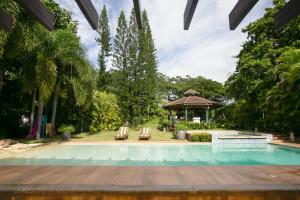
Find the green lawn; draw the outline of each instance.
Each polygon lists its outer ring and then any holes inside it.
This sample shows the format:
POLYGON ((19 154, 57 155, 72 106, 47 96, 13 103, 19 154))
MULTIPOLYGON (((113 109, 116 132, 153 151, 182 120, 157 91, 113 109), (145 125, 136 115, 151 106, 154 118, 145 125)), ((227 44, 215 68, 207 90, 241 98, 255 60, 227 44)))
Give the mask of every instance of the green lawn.
MULTIPOLYGON (((173 134, 169 132, 164 132, 157 129, 157 123, 156 121, 152 121, 138 128, 130 128, 128 133, 129 133, 128 141, 138 141, 139 139, 139 134, 142 127, 149 127, 151 130, 151 137, 150 141, 175 141, 175 139, 173 139, 173 134)), ((75 135, 74 136, 74 140, 77 141, 115 141, 115 136, 117 132, 118 131, 102 131, 102 132, 91 134, 93 133, 82 133, 75 135)))
MULTIPOLYGON (((129 136, 127 140, 128 141, 138 141, 139 139, 139 134, 142 127, 149 127, 151 130, 151 137, 150 141, 177 141, 173 138, 173 134, 169 132, 164 132, 157 129, 157 124, 158 124, 156 120, 144 124, 144 125, 137 128, 130 128, 128 134, 129 132, 129 136)), ((115 141, 115 136, 118 131, 102 131, 98 133, 87 133, 73 134, 72 137, 72 141, 93 141, 97 142, 106 141, 115 141)), ((17 141, 24 143, 30 144, 35 143, 43 143, 54 142, 58 142, 62 141, 60 135, 56 136, 58 137, 52 138, 43 138, 38 140, 34 139, 20 139, 17 141)))

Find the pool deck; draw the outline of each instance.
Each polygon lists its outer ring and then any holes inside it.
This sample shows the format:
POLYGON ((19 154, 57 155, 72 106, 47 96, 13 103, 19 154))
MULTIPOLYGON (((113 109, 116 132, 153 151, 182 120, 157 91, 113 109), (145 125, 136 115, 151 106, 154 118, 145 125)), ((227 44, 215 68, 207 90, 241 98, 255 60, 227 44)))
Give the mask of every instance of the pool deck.
POLYGON ((0 166, 0 194, 1 200, 10 199, 75 199, 156 199, 216 199, 220 200, 235 199, 279 199, 300 200, 300 165, 296 166, 212 166, 190 167, 109 167, 99 166, 95 167, 91 166, 0 166))

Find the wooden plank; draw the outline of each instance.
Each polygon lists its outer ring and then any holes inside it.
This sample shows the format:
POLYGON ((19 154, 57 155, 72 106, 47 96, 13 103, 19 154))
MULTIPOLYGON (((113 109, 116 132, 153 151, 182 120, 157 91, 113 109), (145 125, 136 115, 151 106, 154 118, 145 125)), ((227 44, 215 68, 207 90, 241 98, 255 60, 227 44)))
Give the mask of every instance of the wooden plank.
POLYGON ((188 0, 186 6, 184 14, 184 30, 188 30, 190 26, 194 13, 198 3, 198 0, 188 0))
POLYGON ((32 190, 39 191, 49 190, 58 191, 85 191, 126 192, 161 191, 165 192, 188 191, 241 191, 266 190, 270 191, 287 190, 291 191, 294 190, 300 191, 300 166, 211 166, 189 167, 113 167, 65 166, 0 166, 0 196, 2 191, 28 191, 32 190))
POLYGON ((91 1, 92 0, 75 0, 80 8, 82 12, 91 26, 94 30, 97 30, 98 24, 98 15, 96 10, 91 1))
POLYGON ((40 0, 16 0, 17 3, 27 11, 37 20, 42 24, 50 31, 54 30, 54 15, 42 4, 40 0))
POLYGON ((289 0, 291 1, 287 2, 285 6, 275 14, 274 19, 274 24, 276 29, 279 29, 283 27, 289 22, 293 19, 300 15, 300 1, 298 0, 289 0))
POLYGON ((137 23, 139 29, 142 29, 142 22, 141 18, 140 5, 139 0, 133 0, 134 8, 136 17, 137 23))
POLYGON ((229 15, 229 18, 230 30, 235 30, 237 27, 250 11, 256 4, 259 1, 257 0, 239 0, 229 15))
POLYGON ((7 12, 3 10, 0 10, 0 28, 4 29, 4 30, 9 32, 13 30, 14 20, 12 16, 7 12))

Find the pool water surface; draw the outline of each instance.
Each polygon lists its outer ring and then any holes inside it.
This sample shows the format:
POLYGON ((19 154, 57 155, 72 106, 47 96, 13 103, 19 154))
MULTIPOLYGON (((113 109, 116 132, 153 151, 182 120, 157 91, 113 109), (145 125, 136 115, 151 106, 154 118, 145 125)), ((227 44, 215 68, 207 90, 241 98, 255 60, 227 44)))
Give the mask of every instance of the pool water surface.
POLYGON ((72 165, 93 166, 207 166, 211 165, 215 166, 222 165, 300 165, 300 149, 268 144, 92 144, 83 144, 77 145, 61 144, 47 147, 38 148, 25 152, 17 154, 11 158, 0 159, 0 165, 55 165, 68 166, 72 165))

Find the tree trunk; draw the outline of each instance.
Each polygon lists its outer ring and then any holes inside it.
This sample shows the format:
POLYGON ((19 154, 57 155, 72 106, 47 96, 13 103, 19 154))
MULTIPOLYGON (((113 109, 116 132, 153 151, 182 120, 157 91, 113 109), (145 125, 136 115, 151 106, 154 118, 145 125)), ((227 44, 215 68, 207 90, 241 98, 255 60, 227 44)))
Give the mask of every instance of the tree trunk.
POLYGON ((0 67, 0 90, 1 90, 4 84, 4 75, 5 69, 2 65, 2 67, 0 67))
POLYGON ((34 89, 32 96, 32 104, 30 118, 29 124, 30 122, 29 126, 30 124, 29 132, 29 136, 32 132, 34 121, 34 113, 35 109, 36 93, 36 89, 34 89))
POLYGON ((41 97, 39 95, 39 101, 38 110, 38 114, 37 121, 38 119, 37 124, 37 129, 36 138, 39 139, 40 137, 41 127, 42 123, 43 109, 43 101, 41 97))
POLYGON ((60 90, 61 78, 59 78, 57 83, 55 87, 53 101, 52 111, 51 122, 51 128, 50 135, 53 136, 54 136, 55 132, 55 123, 57 110, 58 98, 58 94, 60 90))

